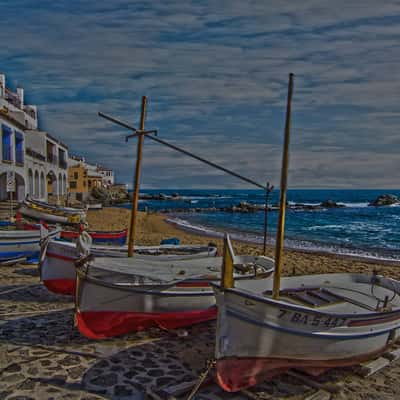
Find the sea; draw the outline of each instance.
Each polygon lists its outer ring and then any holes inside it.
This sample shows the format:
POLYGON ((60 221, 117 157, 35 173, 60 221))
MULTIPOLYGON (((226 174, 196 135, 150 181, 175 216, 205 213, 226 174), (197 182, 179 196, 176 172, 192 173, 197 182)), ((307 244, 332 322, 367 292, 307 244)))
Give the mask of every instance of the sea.
MULTIPOLYGON (((287 209, 285 222, 285 247, 297 249, 354 255, 362 257, 390 260, 400 260, 400 205, 378 207, 369 206, 369 203, 382 194, 393 194, 400 198, 400 190, 335 190, 297 189, 288 191, 287 198, 289 204, 317 205, 327 200, 331 200, 346 207, 340 208, 325 208, 314 210, 295 210, 287 209)), ((168 220, 184 229, 212 236, 218 237, 228 232, 232 238, 253 243, 263 243, 264 211, 248 213, 217 211, 206 211, 211 208, 224 208, 246 202, 257 205, 265 205, 265 193, 261 190, 209 190, 144 190, 140 193, 152 194, 179 195, 179 200, 139 200, 139 209, 151 211, 167 211, 168 220)), ((267 215, 267 243, 274 244, 278 218, 278 211, 269 211, 267 215)), ((268 205, 277 205, 279 201, 279 190, 273 190, 270 195, 268 205)))

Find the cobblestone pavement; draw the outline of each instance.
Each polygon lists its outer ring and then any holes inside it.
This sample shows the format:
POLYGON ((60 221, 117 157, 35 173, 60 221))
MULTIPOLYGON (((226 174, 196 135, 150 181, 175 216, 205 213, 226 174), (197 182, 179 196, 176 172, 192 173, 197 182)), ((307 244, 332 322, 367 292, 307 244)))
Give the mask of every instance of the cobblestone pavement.
MULTIPOLYGON (((81 336, 73 325, 73 303, 71 297, 54 295, 40 284, 36 268, 31 266, 0 267, 0 399, 14 400, 21 399, 123 399, 138 400, 143 399, 146 388, 163 388, 197 379, 214 353, 215 323, 199 324, 184 331, 168 332, 158 329, 130 334, 108 340, 94 341, 81 336)), ((264 384, 252 390, 262 399, 278 398, 291 399, 303 398, 305 393, 312 393, 309 388, 287 376, 264 384)), ((391 398, 399 374, 397 369, 397 374, 382 375, 375 379, 370 397, 362 398, 391 398), (382 397, 372 397, 375 392, 382 397)), ((246 395, 225 393, 215 384, 211 383, 202 388, 196 396, 197 400, 247 399, 246 395)), ((363 381, 351 379, 343 387, 343 392, 335 398, 344 399, 351 398, 363 385, 363 381)), ((331 372, 330 378, 339 379, 342 372, 331 372)))

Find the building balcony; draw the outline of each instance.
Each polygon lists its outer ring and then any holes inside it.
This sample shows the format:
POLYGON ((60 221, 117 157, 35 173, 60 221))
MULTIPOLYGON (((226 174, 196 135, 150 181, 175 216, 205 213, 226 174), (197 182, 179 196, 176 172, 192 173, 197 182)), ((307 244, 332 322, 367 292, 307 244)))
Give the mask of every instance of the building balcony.
POLYGON ((26 148, 26 154, 31 157, 41 161, 44 162, 46 161, 46 157, 44 155, 39 153, 35 151, 30 148, 26 148))
POLYGON ((66 160, 64 160, 60 159, 59 162, 59 167, 63 169, 67 169, 68 166, 66 160))
POLYGON ((26 114, 30 116, 32 119, 36 120, 36 110, 33 108, 29 106, 24 106, 24 110, 26 114))
POLYGON ((17 94, 12 92, 12 91, 7 88, 5 90, 5 99, 11 104, 15 107, 21 109, 21 101, 17 94))
POLYGON ((57 165, 58 163, 58 157, 52 154, 47 154, 47 162, 53 164, 53 165, 57 165))

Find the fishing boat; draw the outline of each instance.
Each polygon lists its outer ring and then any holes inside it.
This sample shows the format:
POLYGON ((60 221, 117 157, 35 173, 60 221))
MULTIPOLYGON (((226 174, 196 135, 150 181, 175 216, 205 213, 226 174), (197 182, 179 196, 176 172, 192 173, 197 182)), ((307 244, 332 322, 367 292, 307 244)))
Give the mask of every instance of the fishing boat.
MULTIPOLYGON (((216 282, 221 276, 222 257, 195 258, 180 260, 158 260, 153 257, 136 256, 132 258, 121 258, 97 257, 93 260, 84 259, 77 262, 77 283, 75 300, 77 325, 81 333, 89 338, 100 339, 157 326, 166 329, 173 329, 215 319, 217 313, 214 294, 209 282, 216 282)), ((273 270, 273 260, 263 256, 234 256, 234 279, 238 281, 257 280, 264 281, 269 278, 273 270)))
MULTIPOLYGON (((73 295, 75 292, 76 272, 75 263, 82 253, 90 253, 96 256, 107 256, 113 258, 123 258, 127 257, 127 246, 111 246, 91 245, 91 240, 84 234, 81 236, 86 237, 86 243, 78 242, 77 244, 58 240, 50 240, 42 246, 42 250, 40 266, 40 273, 41 279, 47 289, 55 293, 73 295)), ((213 257, 217 254, 217 249, 215 245, 204 246, 184 245, 162 245, 158 246, 135 246, 135 253, 138 255, 143 255, 166 259, 171 261, 175 259, 213 257)))
POLYGON ((90 210, 101 210, 103 207, 102 203, 88 203, 87 205, 87 209, 90 210))
POLYGON ((288 277, 282 278, 279 300, 272 297, 272 281, 242 281, 235 284, 236 287, 223 289, 219 286, 214 286, 218 308, 218 317, 216 346, 217 376, 220 386, 226 391, 236 391, 249 387, 286 371, 292 367, 313 375, 318 375, 330 368, 354 365, 378 355, 383 352, 399 337, 400 319, 400 282, 377 275, 339 273, 288 277))
POLYGON ((42 230, 36 231, 8 230, 0 230, 0 261, 8 261, 21 258, 27 258, 27 262, 37 262, 40 252, 40 243, 41 239, 46 237, 51 238, 55 238, 59 235, 60 231, 56 229, 49 232, 43 228, 42 230))
MULTIPOLYGON (((126 242, 127 236, 127 229, 117 231, 87 231, 92 239, 93 244, 119 245, 123 246, 126 242)), ((62 230, 60 235, 61 239, 69 241, 75 241, 79 239, 80 232, 74 231, 62 230)))
POLYGON ((40 220, 52 223, 71 224, 75 224, 84 223, 86 218, 86 210, 73 208, 54 206, 28 198, 26 198, 22 203, 18 211, 23 215, 37 220, 40 220))
POLYGON ((273 279, 264 282, 250 281, 233 282, 230 257, 228 257, 220 285, 214 284, 218 314, 216 337, 216 366, 218 383, 226 391, 234 392, 254 385, 288 370, 294 368, 313 375, 318 375, 331 368, 358 364, 382 353, 400 337, 400 282, 374 274, 339 273, 281 277, 283 252, 288 163, 290 114, 293 79, 292 73, 289 79, 289 85, 284 146, 281 175, 280 208, 275 250, 275 267, 273 279))
MULTIPOLYGON (((87 231, 92 240, 93 244, 114 245, 123 245, 126 243, 127 233, 127 229, 116 231, 87 231)), ((80 234, 81 233, 77 231, 63 230, 60 233, 60 238, 64 240, 74 242, 78 240, 80 234)), ((22 225, 22 229, 27 230, 40 230, 40 224, 24 223, 22 225)))

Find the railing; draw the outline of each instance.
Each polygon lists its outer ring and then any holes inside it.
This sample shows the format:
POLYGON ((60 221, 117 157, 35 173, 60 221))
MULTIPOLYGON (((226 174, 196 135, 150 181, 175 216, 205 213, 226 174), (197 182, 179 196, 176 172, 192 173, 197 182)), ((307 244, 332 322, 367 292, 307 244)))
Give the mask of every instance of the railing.
POLYGON ((46 161, 46 157, 43 155, 35 151, 30 148, 26 148, 26 154, 41 161, 46 161))
POLYGON ((24 106, 24 110, 26 114, 27 114, 32 118, 36 120, 36 113, 35 109, 32 108, 28 106, 24 106))
POLYGON ((21 102, 17 94, 14 93, 7 88, 5 90, 5 98, 8 102, 12 104, 16 107, 19 108, 21 108, 21 102))
POLYGON ((47 162, 51 163, 55 165, 59 164, 58 163, 58 157, 50 153, 51 154, 47 154, 47 162))

